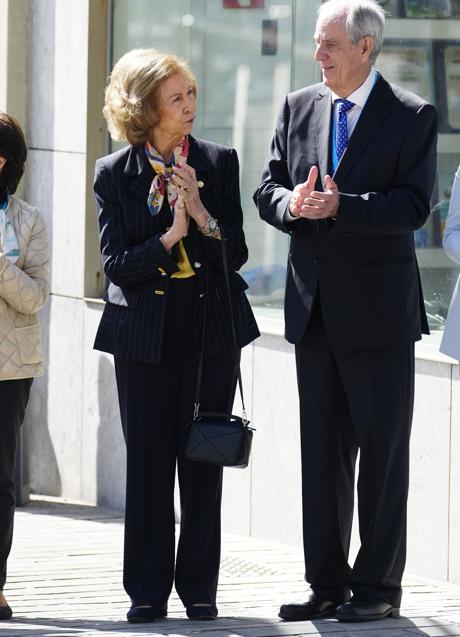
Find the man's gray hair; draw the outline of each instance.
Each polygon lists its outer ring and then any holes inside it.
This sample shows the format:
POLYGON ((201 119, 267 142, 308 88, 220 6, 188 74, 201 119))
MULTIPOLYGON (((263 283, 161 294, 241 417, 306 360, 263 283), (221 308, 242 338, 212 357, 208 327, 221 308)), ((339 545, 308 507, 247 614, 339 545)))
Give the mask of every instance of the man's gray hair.
POLYGON ((355 44, 361 39, 367 36, 373 37, 374 45, 373 50, 369 59, 371 64, 375 62, 382 46, 385 21, 385 12, 376 0, 328 0, 318 8, 318 22, 327 19, 346 19, 346 29, 347 35, 350 41, 355 44))

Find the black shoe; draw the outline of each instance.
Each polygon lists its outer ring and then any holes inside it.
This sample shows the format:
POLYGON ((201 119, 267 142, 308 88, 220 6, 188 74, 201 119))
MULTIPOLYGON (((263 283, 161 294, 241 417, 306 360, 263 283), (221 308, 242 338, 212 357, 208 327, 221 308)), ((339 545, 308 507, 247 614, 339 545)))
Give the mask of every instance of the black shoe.
POLYGON ((145 607, 140 607, 132 606, 127 614, 127 621, 130 623, 140 623, 151 622, 155 620, 165 618, 167 615, 167 607, 160 608, 151 606, 145 607))
POLYGON ((8 604, 5 606, 0 606, 0 620, 7 620, 11 618, 12 616, 12 610, 8 604))
POLYGON ((399 618, 400 614, 399 607, 394 606, 383 600, 375 601, 363 600, 358 597, 353 597, 350 601, 340 606, 337 610, 336 619, 343 622, 357 622, 374 621, 384 619, 388 617, 399 618))
POLYGON ((337 611, 337 607, 341 602, 333 601, 324 598, 314 593, 311 593, 306 603, 297 603, 285 604, 281 606, 280 611, 278 615, 281 619, 289 621, 301 621, 324 617, 334 617, 337 611))
POLYGON ((186 611, 187 617, 191 620, 213 620, 217 618, 218 611, 216 606, 214 605, 201 606, 191 605, 186 607, 186 611))

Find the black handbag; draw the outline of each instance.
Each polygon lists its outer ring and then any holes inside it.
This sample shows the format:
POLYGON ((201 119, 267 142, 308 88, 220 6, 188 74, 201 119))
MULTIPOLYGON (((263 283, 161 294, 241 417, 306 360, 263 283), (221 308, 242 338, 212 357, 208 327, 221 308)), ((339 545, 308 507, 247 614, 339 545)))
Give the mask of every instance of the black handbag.
MULTIPOLYGON (((201 349, 198 369, 194 416, 187 426, 185 454, 188 459, 225 467, 244 468, 248 466, 252 441, 253 431, 246 416, 242 384, 240 364, 238 364, 237 376, 242 406, 242 417, 231 414, 203 412, 200 411, 200 400, 202 373, 204 356, 204 345, 207 301, 205 296, 201 349)), ((234 350, 238 351, 234 318, 233 313, 224 237, 221 236, 224 278, 227 292, 234 350)))

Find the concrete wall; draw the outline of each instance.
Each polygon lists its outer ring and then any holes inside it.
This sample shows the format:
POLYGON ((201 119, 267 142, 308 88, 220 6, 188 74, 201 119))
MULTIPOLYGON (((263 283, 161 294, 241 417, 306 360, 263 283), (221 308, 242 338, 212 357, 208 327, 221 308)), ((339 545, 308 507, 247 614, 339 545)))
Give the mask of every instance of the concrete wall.
MULTIPOLYGON (((122 509, 124 504, 124 450, 119 419, 112 358, 92 350, 92 344, 103 306, 99 300, 101 279, 94 206, 90 189, 95 158, 105 153, 105 128, 100 115, 106 69, 108 0, 33 0, 0 0, 0 108, 14 108, 27 129, 30 154, 26 179, 26 199, 40 207, 47 220, 51 244, 51 299, 42 315, 46 376, 35 381, 24 425, 32 491, 122 509), (28 42, 38 42, 41 46, 31 46, 25 59, 18 50, 18 74, 12 63, 16 49, 27 50, 23 43, 26 36, 28 42), (5 19, 10 25, 5 39, 5 19)), ((301 544, 300 463, 297 396, 293 350, 282 338, 280 321, 261 320, 264 335, 243 353, 243 370, 249 415, 256 430, 251 464, 249 469, 225 471, 223 530, 294 544, 301 544)), ((409 547, 408 568, 415 573, 460 583, 460 545, 455 540, 460 533, 460 431, 453 425, 460 422, 460 382, 457 368, 445 358, 418 349, 417 387, 412 446, 412 477, 409 516, 409 547)))
POLYGON ((47 222, 51 252, 51 298, 42 315, 43 340, 47 370, 45 376, 34 381, 24 429, 26 452, 30 457, 31 489, 44 493, 89 501, 95 500, 83 458, 90 457, 83 443, 85 417, 82 397, 86 389, 84 372, 84 339, 87 304, 83 299, 89 296, 100 296, 102 281, 92 183, 95 159, 107 152, 106 128, 101 113, 107 68, 108 28, 108 0, 0 0, 0 108, 16 116, 26 132, 29 154, 25 176, 18 194, 40 208, 47 222))

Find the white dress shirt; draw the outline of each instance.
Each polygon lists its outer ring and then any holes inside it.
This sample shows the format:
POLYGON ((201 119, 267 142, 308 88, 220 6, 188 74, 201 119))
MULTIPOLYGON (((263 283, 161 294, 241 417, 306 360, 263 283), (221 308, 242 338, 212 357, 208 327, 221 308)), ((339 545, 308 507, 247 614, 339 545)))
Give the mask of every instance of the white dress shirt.
MULTIPOLYGON (((350 139, 358 120, 377 79, 378 75, 377 71, 373 68, 372 68, 365 82, 356 90, 346 98, 346 99, 355 104, 346 114, 347 120, 348 139, 350 139)), ((339 105, 335 101, 342 98, 331 90, 331 97, 334 111, 335 125, 337 128, 339 105)))

